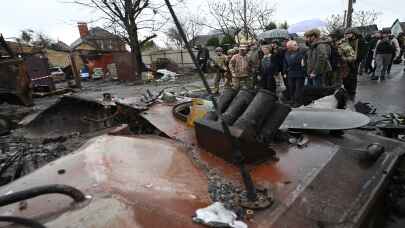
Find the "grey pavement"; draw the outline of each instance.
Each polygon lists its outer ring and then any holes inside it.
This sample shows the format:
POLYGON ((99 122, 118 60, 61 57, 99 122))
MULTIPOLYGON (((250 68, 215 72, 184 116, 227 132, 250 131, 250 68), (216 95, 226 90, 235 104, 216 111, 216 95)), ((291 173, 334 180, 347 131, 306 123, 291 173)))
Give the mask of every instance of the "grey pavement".
POLYGON ((377 113, 391 113, 389 112, 405 113, 405 82, 404 65, 393 65, 391 72, 391 74, 387 77, 385 81, 374 81, 370 80, 369 76, 365 74, 359 76, 359 80, 358 89, 356 100, 364 102, 369 102, 374 105, 377 109, 377 113))

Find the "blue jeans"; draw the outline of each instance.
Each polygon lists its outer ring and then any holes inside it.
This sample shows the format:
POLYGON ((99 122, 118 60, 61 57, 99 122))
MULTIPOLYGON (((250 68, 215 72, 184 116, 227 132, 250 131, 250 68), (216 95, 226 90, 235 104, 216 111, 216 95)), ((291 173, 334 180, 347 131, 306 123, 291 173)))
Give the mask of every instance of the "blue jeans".
POLYGON ((317 77, 311 78, 308 77, 308 80, 307 87, 312 88, 321 88, 321 76, 319 75, 315 76, 317 77))

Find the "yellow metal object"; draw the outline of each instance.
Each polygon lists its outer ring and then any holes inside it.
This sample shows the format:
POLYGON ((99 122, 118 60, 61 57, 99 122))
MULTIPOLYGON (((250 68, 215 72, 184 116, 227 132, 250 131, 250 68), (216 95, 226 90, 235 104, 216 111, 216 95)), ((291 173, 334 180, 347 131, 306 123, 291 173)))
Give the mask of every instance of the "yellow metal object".
POLYGON ((207 102, 201 99, 197 99, 197 98, 192 100, 192 105, 190 108, 190 113, 187 118, 187 126, 192 127, 194 127, 194 121, 198 119, 202 118, 207 114, 209 107, 207 102))

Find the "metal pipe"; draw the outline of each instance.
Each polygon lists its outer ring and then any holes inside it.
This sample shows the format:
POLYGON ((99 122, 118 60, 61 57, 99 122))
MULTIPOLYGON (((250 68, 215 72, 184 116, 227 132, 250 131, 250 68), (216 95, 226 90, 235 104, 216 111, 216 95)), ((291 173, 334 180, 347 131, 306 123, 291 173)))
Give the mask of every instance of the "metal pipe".
POLYGON ((81 202, 85 200, 85 196, 82 192, 77 189, 70 186, 64 185, 47 185, 45 186, 35 187, 33 188, 17 192, 1 196, 0 197, 0 207, 25 200, 27 200, 41 195, 50 194, 54 194, 56 193, 65 195, 70 197, 76 202, 81 202))
POLYGON ((222 119, 222 115, 218 107, 218 105, 214 97, 213 97, 211 89, 199 65, 185 34, 175 13, 169 0, 164 0, 167 6, 173 19, 178 31, 182 38, 194 64, 197 68, 198 74, 203 83, 212 102, 219 120, 220 121, 225 135, 231 140, 232 144, 232 149, 234 153, 235 161, 239 165, 241 174, 248 194, 247 195, 249 200, 254 201, 257 199, 256 189, 254 185, 251 177, 247 170, 243 161, 243 157, 239 148, 239 142, 231 135, 230 130, 226 123, 222 119))
MULTIPOLYGON (((231 88, 225 88, 222 93, 220 97, 218 99, 218 107, 221 113, 224 113, 229 106, 236 95, 237 93, 237 91, 231 88)), ((218 119, 217 115, 216 117, 216 112, 210 111, 212 112, 208 112, 205 118, 205 119, 213 121, 217 121, 218 119)))
POLYGON ((251 102, 254 98, 255 96, 254 92, 247 90, 243 89, 242 88, 233 100, 227 109, 223 114, 223 121, 230 125, 234 124, 234 123, 244 112, 248 107, 251 102))
POLYGON ((240 128, 244 130, 251 130, 251 132, 259 133, 257 132, 263 124, 266 119, 271 111, 274 107, 277 100, 277 97, 271 92, 267 90, 261 89, 256 95, 252 101, 243 113, 236 121, 232 126, 240 128))

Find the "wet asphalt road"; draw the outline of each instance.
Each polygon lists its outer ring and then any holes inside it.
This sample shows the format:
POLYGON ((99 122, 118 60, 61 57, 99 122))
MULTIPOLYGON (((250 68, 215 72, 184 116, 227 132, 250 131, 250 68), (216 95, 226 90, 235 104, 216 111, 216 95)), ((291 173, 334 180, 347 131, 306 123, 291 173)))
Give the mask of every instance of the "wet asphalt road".
POLYGON ((356 100, 364 102, 369 102, 374 105, 377 109, 377 113, 391 113, 389 112, 405 113, 405 82, 404 65, 393 65, 390 76, 389 75, 385 81, 374 81, 370 80, 369 76, 365 74, 359 75, 359 79, 358 90, 356 100))

